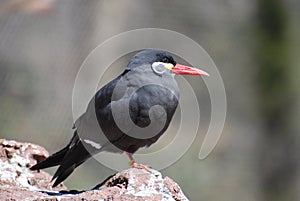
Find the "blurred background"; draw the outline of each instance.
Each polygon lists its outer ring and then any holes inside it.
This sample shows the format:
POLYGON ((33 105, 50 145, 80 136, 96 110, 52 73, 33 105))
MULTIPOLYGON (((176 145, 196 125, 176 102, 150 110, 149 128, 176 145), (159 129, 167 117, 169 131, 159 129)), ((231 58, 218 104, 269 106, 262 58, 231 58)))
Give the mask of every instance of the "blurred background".
MULTIPOLYGON (((72 136, 72 91, 76 75, 84 59, 98 44, 119 33, 138 28, 163 28, 179 32, 193 39, 207 51, 218 67, 226 87, 228 107, 227 118, 223 134, 216 148, 205 160, 199 160, 198 155, 210 118, 210 110, 206 108, 210 103, 208 92, 196 79, 187 78, 193 86, 197 94, 201 111, 201 128, 193 145, 183 157, 172 166, 162 171, 163 175, 173 178, 181 187, 190 200, 242 201, 282 201, 300 200, 300 152, 299 120, 300 110, 300 59, 299 55, 300 49, 300 2, 295 0, 259 0, 255 1, 239 0, 191 0, 187 1, 173 0, 125 0, 121 1, 83 0, 0 0, 0 137, 10 139, 33 142, 42 145, 51 153, 63 147, 72 136)), ((78 168, 65 182, 69 189, 87 189, 94 186, 114 172, 92 159, 78 168)), ((125 57, 117 61, 118 66, 125 66, 130 57, 125 57)), ((52 173, 56 169, 48 169, 52 173)), ((123 69, 117 69, 117 74, 123 69)))

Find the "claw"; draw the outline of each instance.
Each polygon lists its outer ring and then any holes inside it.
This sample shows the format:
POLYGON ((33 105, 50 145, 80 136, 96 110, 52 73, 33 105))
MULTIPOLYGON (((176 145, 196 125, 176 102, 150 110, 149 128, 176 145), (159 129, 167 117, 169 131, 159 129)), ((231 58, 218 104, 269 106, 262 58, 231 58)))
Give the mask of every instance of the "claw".
POLYGON ((135 163, 133 160, 133 163, 131 165, 132 168, 143 169, 149 172, 151 172, 149 166, 143 164, 135 163))
POLYGON ((132 156, 132 154, 126 151, 125 152, 128 156, 130 160, 129 163, 129 164, 132 168, 143 169, 149 172, 151 172, 150 169, 150 167, 146 165, 136 163, 132 156))

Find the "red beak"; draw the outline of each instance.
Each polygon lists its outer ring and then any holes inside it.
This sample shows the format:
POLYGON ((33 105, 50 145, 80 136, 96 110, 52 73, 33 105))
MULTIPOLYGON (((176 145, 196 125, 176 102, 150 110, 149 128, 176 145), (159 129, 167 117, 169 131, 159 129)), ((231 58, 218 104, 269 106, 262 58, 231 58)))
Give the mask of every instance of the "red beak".
POLYGON ((199 76, 209 76, 209 74, 202 70, 195 68, 179 64, 175 64, 177 65, 172 68, 172 72, 176 74, 185 74, 199 76))

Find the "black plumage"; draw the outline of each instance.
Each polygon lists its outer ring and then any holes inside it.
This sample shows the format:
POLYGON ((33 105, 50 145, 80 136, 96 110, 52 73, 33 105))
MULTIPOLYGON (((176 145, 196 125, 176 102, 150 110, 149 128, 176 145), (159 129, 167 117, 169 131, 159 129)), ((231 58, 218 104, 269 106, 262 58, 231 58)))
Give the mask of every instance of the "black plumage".
POLYGON ((123 73, 100 89, 95 95, 90 102, 85 113, 77 119, 74 125, 74 134, 68 145, 39 163, 30 168, 36 170, 59 165, 59 167, 54 175, 52 180, 56 179, 53 186, 57 185, 68 177, 73 171, 78 166, 93 155, 101 151, 118 152, 125 152, 129 153, 129 157, 140 148, 145 146, 149 146, 158 140, 161 135, 165 132, 170 123, 178 104, 179 90, 170 66, 176 66, 176 63, 171 55, 165 51, 155 50, 144 50, 135 55, 129 63, 123 73), (159 108, 152 109, 159 105, 159 108))

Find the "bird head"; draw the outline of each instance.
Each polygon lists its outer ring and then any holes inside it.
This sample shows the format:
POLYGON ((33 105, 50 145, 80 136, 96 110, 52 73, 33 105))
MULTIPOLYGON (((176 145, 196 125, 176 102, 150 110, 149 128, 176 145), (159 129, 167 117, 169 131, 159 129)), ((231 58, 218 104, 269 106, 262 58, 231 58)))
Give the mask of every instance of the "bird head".
POLYGON ((177 63, 174 59, 168 52, 160 50, 148 49, 140 52, 135 55, 131 60, 128 65, 126 69, 129 70, 137 67, 144 66, 148 66, 150 65, 153 71, 157 74, 162 74, 166 71, 170 71, 171 73, 178 74, 185 74, 199 76, 209 76, 209 74, 202 70, 188 66, 182 65, 177 63))

